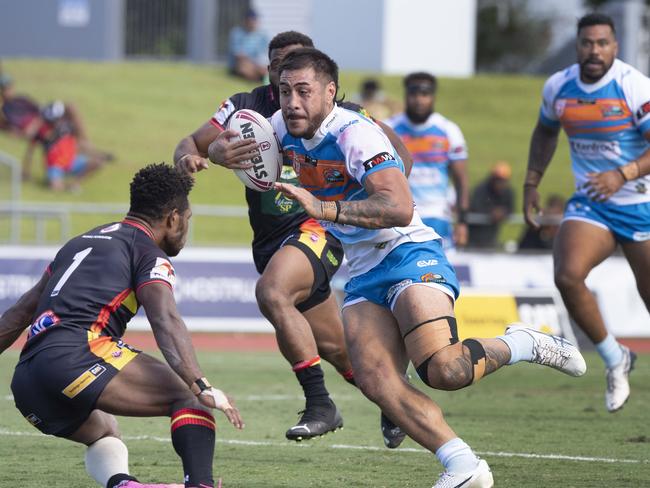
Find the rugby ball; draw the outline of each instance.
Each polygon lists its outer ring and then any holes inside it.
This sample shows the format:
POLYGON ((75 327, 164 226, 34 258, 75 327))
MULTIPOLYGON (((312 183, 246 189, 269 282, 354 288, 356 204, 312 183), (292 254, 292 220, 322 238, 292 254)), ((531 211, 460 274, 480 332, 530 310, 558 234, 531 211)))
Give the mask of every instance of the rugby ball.
POLYGON ((246 186, 254 190, 263 192, 272 189, 274 182, 278 180, 282 169, 282 155, 273 129, 269 121, 259 113, 252 110, 242 109, 234 113, 229 120, 227 128, 237 131, 241 139, 253 138, 258 144, 258 155, 248 160, 254 165, 248 169, 233 169, 235 173, 246 186))

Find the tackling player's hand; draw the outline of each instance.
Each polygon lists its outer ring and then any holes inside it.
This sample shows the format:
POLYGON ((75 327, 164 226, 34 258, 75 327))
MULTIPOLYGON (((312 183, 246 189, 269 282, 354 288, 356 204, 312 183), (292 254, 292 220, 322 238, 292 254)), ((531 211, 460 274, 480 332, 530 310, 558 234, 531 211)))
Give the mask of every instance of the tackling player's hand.
POLYGON ((607 171, 587 173, 588 181, 582 186, 586 191, 589 198, 595 201, 602 202, 608 199, 620 189, 625 184, 625 180, 623 176, 617 169, 607 171))
POLYGON ((205 158, 201 157, 200 155, 187 153, 180 158, 175 164, 176 168, 182 171, 191 175, 204 169, 208 169, 209 165, 205 158))
POLYGON ((453 234, 454 244, 459 247, 463 247, 467 245, 468 239, 468 228, 467 224, 463 223, 457 223, 454 227, 453 234))
POLYGON ((209 145, 208 152, 209 159, 212 163, 217 164, 229 169, 248 169, 254 165, 248 160, 259 154, 258 146, 255 140, 250 138, 246 139, 238 139, 239 133, 231 129, 227 129, 219 134, 215 140, 209 145))
POLYGON ((541 215, 540 199, 537 187, 530 185, 524 185, 523 210, 524 218, 527 224, 535 229, 540 229, 540 224, 535 220, 536 215, 541 215))
POLYGON ((241 430, 245 425, 237 408, 233 404, 232 398, 227 397, 221 390, 211 387, 210 388, 203 390, 198 396, 199 401, 205 406, 211 408, 215 408, 222 411, 226 416, 232 425, 241 430))
POLYGON ((309 192, 303 188, 287 183, 282 183, 276 182, 274 185, 274 189, 281 192, 289 198, 298 201, 298 202, 309 216, 318 220, 323 220, 324 218, 323 211, 320 200, 315 197, 309 192))

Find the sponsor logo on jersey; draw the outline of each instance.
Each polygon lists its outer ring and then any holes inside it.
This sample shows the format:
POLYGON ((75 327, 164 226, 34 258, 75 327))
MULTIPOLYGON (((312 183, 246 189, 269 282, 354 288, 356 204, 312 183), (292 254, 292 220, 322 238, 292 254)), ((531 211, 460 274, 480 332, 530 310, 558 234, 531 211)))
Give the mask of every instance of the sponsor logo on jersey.
POLYGON ((281 213, 287 213, 295 206, 295 201, 290 199, 282 194, 283 193, 278 192, 275 197, 274 201, 275 205, 281 213))
POLYGON ((59 317, 51 310, 47 310, 40 315, 31 325, 29 329, 28 336, 28 340, 50 327, 58 324, 60 321, 59 317))
POLYGON ((368 171, 377 166, 388 161, 395 160, 394 156, 387 152, 382 152, 378 154, 367 160, 362 164, 366 171, 368 171))
POLYGON ((620 116, 624 115, 624 112, 622 108, 618 105, 608 105, 602 107, 601 110, 603 117, 613 117, 620 116))
POLYGON ((331 183, 338 183, 344 181, 344 175, 338 170, 333 168, 329 168, 323 171, 323 175, 326 182, 331 183))
POLYGON ((566 106, 566 99, 557 99, 554 105, 554 110, 558 118, 562 116, 564 112, 564 110, 566 106))
POLYGON ((417 267, 425 267, 434 266, 438 264, 438 260, 436 259, 429 259, 427 260, 420 260, 416 262, 417 267))
POLYGON ((107 233, 113 232, 118 230, 121 228, 121 224, 120 223, 116 223, 114 224, 113 224, 100 230, 100 233, 104 234, 107 233))
POLYGON ((434 282, 435 283, 445 283, 446 281, 444 277, 442 275, 429 272, 425 274, 420 277, 420 281, 424 283, 434 282))
POLYGON ((617 141, 598 141, 590 139, 570 139, 569 142, 571 151, 582 159, 600 159, 604 158, 609 159, 615 159, 620 157, 622 153, 619 142, 617 141))
POLYGON ((151 269, 150 276, 151 279, 159 279, 163 280, 167 282, 173 287, 176 281, 175 271, 173 267, 167 259, 157 256, 155 266, 151 269))
POLYGON ((358 118, 350 121, 345 124, 339 129, 339 133, 342 133, 351 126, 359 122, 358 118))
POLYGON ((637 119, 641 119, 647 115, 650 111, 650 101, 646 101, 637 111, 636 114, 637 119))
POLYGON ((397 283, 390 287, 386 296, 386 300, 389 304, 391 302, 394 296, 413 283, 412 279, 406 279, 397 283))

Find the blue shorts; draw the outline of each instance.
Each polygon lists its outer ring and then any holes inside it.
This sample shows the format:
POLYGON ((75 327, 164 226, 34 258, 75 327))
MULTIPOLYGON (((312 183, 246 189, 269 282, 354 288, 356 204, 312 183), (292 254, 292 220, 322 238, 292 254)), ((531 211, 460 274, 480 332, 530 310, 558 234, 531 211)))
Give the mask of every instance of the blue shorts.
POLYGON ((439 240, 433 240, 420 243, 411 242, 400 245, 391 251, 379 264, 369 271, 363 274, 352 278, 345 286, 345 295, 343 307, 364 301, 369 301, 392 310, 398 296, 408 287, 417 284, 423 284, 440 290, 455 299, 459 296, 460 288, 454 269, 448 261, 443 251, 439 240))
POLYGON ((577 220, 587 222, 612 232, 617 241, 636 242, 650 240, 650 202, 627 205, 618 205, 607 202, 595 202, 582 195, 574 195, 567 203, 563 220, 577 220))
POLYGON ((66 175, 70 175, 77 176, 82 174, 85 170, 88 164, 88 157, 84 155, 77 155, 74 160, 69 170, 65 170, 59 167, 54 166, 47 168, 47 175, 48 181, 54 181, 63 179, 66 175))
POLYGON ((432 218, 422 218, 423 223, 428 226, 434 229, 437 234, 439 234, 442 239, 442 246, 445 251, 452 249, 454 249, 453 232, 453 226, 451 221, 437 218, 430 217, 432 218))

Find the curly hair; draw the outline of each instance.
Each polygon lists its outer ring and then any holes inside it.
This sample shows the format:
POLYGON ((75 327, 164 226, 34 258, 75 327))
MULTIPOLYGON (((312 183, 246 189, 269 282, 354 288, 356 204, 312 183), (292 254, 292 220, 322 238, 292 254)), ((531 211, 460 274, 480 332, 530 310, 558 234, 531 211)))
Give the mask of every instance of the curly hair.
POLYGON ((280 33, 273 37, 268 46, 268 51, 269 59, 271 56, 271 51, 274 49, 281 49, 293 45, 300 45, 303 47, 313 47, 314 45, 312 39, 306 35, 296 31, 286 31, 280 33))
POLYGON ((194 184, 193 179, 188 175, 165 163, 157 163, 147 165, 136 173, 130 185, 130 206, 129 213, 135 213, 149 218, 153 220, 160 220, 175 208, 180 212, 185 212, 189 206, 188 196, 194 184))

